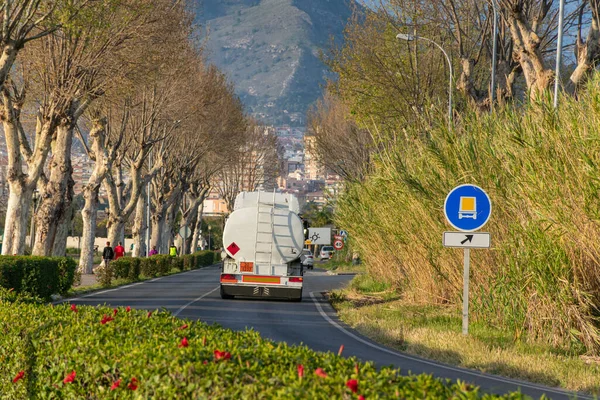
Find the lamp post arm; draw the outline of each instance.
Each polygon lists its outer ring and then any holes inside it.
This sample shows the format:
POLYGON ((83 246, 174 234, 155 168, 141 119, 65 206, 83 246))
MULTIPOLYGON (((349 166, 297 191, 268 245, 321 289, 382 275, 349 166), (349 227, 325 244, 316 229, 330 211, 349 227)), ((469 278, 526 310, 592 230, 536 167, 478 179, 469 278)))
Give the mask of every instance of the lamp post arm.
POLYGON ((452 103, 453 81, 453 72, 451 60, 449 56, 442 46, 430 39, 423 37, 419 36, 415 36, 415 38, 421 39, 431 43, 441 50, 445 57, 447 61, 449 69, 449 92, 448 111, 449 129, 451 129, 452 121, 452 103))

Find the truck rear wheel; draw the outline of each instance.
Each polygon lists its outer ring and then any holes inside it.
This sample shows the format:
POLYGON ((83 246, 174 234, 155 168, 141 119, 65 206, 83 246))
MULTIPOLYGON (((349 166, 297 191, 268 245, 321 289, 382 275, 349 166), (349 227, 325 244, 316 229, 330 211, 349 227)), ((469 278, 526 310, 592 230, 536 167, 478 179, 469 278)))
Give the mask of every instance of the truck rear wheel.
POLYGON ((220 289, 220 295, 222 299, 233 299, 234 297, 233 295, 229 295, 225 293, 223 286, 221 284, 220 289))

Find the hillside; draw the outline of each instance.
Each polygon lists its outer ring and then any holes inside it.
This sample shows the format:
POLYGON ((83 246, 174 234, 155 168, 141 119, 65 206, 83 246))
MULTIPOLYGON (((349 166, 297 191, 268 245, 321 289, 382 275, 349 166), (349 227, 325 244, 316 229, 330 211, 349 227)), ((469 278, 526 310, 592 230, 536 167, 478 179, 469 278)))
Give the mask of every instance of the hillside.
POLYGON ((250 112, 262 121, 271 124, 303 125, 307 108, 320 96, 328 71, 319 58, 319 52, 330 47, 332 38, 336 44, 342 43, 344 26, 352 13, 353 0, 205 0, 199 6, 198 21, 208 33, 208 59, 225 71, 235 84, 239 95, 250 112))

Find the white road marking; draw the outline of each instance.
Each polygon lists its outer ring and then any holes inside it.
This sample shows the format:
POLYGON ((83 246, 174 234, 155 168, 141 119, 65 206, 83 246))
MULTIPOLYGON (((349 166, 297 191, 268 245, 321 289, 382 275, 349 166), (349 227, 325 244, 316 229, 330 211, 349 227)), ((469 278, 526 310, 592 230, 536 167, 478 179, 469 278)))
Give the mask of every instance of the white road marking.
POLYGON ((506 379, 494 375, 490 375, 453 367, 417 358, 388 349, 366 340, 350 332, 328 316, 316 298, 313 291, 309 293, 313 301, 322 317, 341 332, 357 341, 382 352, 401 358, 452 371, 477 377, 490 379, 491 380, 538 390, 549 393, 553 393, 570 396, 574 396, 581 399, 592 399, 594 398, 577 393, 564 391, 552 388, 537 385, 515 380, 506 379))
POLYGON ((173 316, 178 316, 185 308, 198 301, 206 297, 214 292, 219 289, 220 289, 220 286, 219 286, 208 292, 194 300, 188 303, 177 310, 178 311, 174 313, 173 316))

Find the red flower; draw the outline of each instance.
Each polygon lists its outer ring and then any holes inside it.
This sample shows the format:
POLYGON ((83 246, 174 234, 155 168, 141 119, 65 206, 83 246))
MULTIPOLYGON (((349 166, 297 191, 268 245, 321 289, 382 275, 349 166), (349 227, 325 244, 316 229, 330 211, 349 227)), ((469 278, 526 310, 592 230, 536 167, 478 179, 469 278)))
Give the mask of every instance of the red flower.
POLYGON ((148 311, 147 317, 150 318, 152 314, 151 310, 149 313, 148 311))
POLYGON ((116 308, 114 309, 113 310, 113 316, 116 316, 118 312, 118 309, 116 308))
POLYGON ((110 317, 105 314, 104 315, 102 321, 101 319, 101 324, 103 324, 103 325, 107 323, 108 322, 112 321, 115 319, 112 317, 110 317))
POLYGON ((138 386, 138 380, 134 377, 133 377, 128 385, 128 387, 129 389, 134 391, 137 390, 138 386))
POLYGON ((326 372, 321 368, 317 368, 315 371, 315 374, 320 377, 325 378, 328 376, 326 372))
POLYGON ((344 345, 342 344, 339 349, 338 354, 338 356, 342 356, 341 355, 344 349, 344 345))
POLYGON ((185 324, 178 328, 179 330, 183 330, 189 327, 187 326, 189 325, 185 324))
POLYGON ((12 382, 15 383, 22 379, 24 377, 25 373, 24 371, 20 371, 13 379, 12 382))
POLYGON ((214 352, 214 356, 216 360, 218 360, 223 359, 228 360, 231 358, 231 354, 228 352, 222 352, 218 350, 215 350, 214 352))
POLYGON ((118 388, 120 386, 121 380, 122 379, 119 379, 113 383, 110 389, 110 390, 114 390, 118 388))
POLYGON ((209 361, 205 360, 203 362, 204 365, 208 364, 208 362, 209 361))
POLYGON ((346 381, 346 385, 353 393, 357 393, 358 389, 358 381, 353 379, 346 381))
POLYGON ((71 307, 70 307, 73 312, 78 312, 76 304, 71 304, 71 307))
POLYGON ((126 307, 126 312, 130 312, 131 311, 131 307, 129 306, 126 307))
POLYGON ((297 369, 298 377, 301 378, 304 376, 304 366, 302 364, 298 364, 300 365, 297 365, 297 369))
POLYGON ((189 344, 187 339, 188 338, 184 337, 179 345, 180 349, 182 347, 188 347, 189 344))
POLYGON ((70 383, 74 381, 76 376, 76 372, 74 370, 64 378, 63 383, 70 383))
POLYGON ((365 400, 365 397, 363 395, 359 395, 358 398, 358 400, 365 400))

